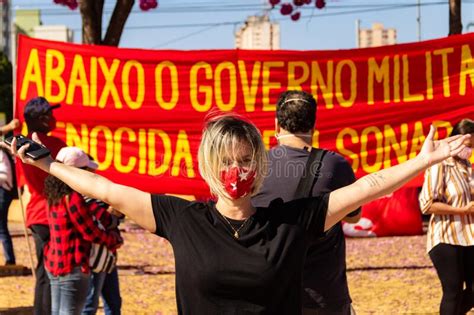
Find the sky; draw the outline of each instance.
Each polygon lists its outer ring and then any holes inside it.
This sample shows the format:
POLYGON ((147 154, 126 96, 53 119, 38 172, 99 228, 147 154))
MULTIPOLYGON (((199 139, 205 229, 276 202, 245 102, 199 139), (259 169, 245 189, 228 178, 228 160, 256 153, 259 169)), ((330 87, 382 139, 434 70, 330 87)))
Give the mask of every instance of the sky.
MULTIPOLYGON (((330 50, 356 48, 356 20, 360 20, 361 28, 370 28, 373 22, 382 22, 385 27, 397 29, 398 43, 417 42, 417 2, 420 1, 421 19, 421 40, 440 38, 447 36, 449 27, 448 0, 327 0, 326 8, 322 10, 309 8, 302 10, 302 18, 296 22, 291 21, 288 16, 284 17, 276 10, 269 11, 270 19, 279 21, 281 32, 281 49, 296 50, 330 50)), ((141 11, 136 4, 128 20, 119 47, 154 49, 174 49, 187 50, 210 49, 234 49, 234 33, 248 16, 257 14, 261 15, 267 7, 265 0, 161 0, 157 9, 146 12, 141 11)), ((42 22, 46 25, 64 24, 75 30, 75 42, 81 42, 81 20, 78 10, 72 11, 66 7, 54 4, 52 0, 13 0, 13 17, 15 9, 29 9, 38 8, 42 10, 42 22)), ((462 12, 463 32, 474 32, 474 0, 462 0, 462 12)), ((106 0, 104 22, 109 20, 115 1, 106 0)))

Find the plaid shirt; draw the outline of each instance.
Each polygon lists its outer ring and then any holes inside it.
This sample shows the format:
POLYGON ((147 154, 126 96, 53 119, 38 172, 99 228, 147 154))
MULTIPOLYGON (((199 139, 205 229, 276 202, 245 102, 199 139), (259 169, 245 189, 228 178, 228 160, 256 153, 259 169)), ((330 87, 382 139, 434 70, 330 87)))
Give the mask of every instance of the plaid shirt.
POLYGON ((89 258, 91 243, 105 244, 109 249, 113 250, 120 246, 122 240, 116 233, 107 233, 101 224, 107 224, 107 220, 111 220, 110 215, 106 210, 108 206, 104 203, 90 201, 86 203, 85 199, 78 192, 72 192, 69 198, 69 209, 67 208, 65 198, 57 205, 50 207, 48 215, 48 220, 50 231, 50 239, 44 249, 45 259, 45 267, 49 272, 55 276, 62 276, 70 273, 74 267, 80 266, 83 273, 89 273, 89 258), (102 223, 98 222, 94 214, 103 220, 102 223))

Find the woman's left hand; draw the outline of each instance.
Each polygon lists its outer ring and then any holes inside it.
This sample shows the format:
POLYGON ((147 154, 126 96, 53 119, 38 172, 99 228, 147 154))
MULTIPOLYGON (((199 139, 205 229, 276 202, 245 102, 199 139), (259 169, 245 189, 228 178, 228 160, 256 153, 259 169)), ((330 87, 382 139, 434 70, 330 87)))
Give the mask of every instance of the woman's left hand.
POLYGON ((465 148, 464 141, 470 137, 470 134, 462 135, 458 135, 449 137, 442 140, 434 140, 434 137, 436 129, 433 125, 431 125, 429 134, 424 142, 421 150, 418 156, 426 160, 428 166, 434 165, 450 157, 453 157, 457 155, 465 148))

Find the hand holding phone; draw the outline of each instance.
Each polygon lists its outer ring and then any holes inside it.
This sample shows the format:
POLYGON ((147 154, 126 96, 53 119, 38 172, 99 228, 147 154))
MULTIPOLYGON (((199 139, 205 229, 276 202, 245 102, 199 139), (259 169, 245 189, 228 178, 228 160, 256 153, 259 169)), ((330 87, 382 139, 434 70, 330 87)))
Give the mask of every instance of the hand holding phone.
POLYGON ((16 146, 17 150, 21 148, 23 146, 27 144, 31 144, 30 145, 26 152, 26 155, 34 160, 37 160, 47 156, 50 154, 50 151, 44 146, 28 138, 21 135, 15 135, 17 136, 12 136, 5 139, 4 142, 10 146, 14 138, 16 138, 17 142, 16 146))

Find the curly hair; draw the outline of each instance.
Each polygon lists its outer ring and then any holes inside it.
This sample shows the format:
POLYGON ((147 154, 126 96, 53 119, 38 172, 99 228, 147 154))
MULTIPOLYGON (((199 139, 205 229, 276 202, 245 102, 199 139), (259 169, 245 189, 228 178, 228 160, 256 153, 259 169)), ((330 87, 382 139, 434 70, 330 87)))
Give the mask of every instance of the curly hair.
POLYGON ((310 131, 314 127, 316 119, 316 101, 312 95, 304 91, 290 90, 281 94, 277 102, 276 115, 279 125, 284 129, 292 133, 304 132, 303 133, 310 131))
POLYGON ((48 205, 51 206, 59 204, 62 198, 67 195, 71 194, 73 190, 66 184, 57 178, 53 176, 49 175, 45 180, 44 185, 44 193, 47 197, 48 205))

